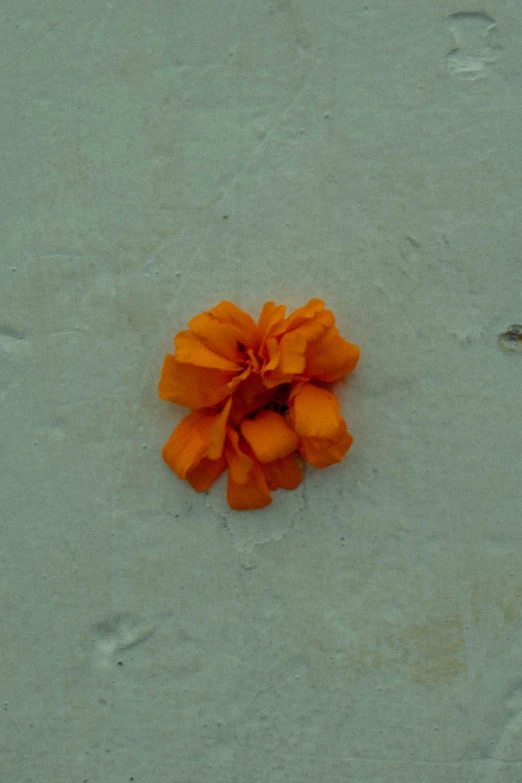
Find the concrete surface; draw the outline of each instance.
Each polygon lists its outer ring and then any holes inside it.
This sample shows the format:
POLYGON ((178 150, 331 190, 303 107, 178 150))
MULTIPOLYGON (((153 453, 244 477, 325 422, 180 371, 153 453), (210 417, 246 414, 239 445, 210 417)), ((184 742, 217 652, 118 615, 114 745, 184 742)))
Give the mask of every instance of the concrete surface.
POLYGON ((344 783, 519 783, 522 779, 522 698, 521 351, 501 349, 498 336, 522 319, 521 191, 522 91, 522 5, 514 1, 314 0, 126 0, 4 0, 0 6, 1 176, 0 386, 1 400, 1 779, 3 783, 344 783), (234 513, 226 507, 223 482, 199 496, 164 467, 159 451, 182 413, 156 397, 162 358, 190 317, 226 297, 255 315, 268 298, 297 307, 316 295, 335 311, 341 332, 363 350, 359 368, 339 392, 355 444, 342 464, 320 473, 309 468, 303 486, 261 512, 234 513))

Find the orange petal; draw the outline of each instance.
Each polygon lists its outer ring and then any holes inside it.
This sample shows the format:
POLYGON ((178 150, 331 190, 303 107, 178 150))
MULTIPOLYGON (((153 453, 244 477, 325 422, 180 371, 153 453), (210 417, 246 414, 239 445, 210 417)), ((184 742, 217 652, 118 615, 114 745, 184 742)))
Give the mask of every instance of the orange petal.
POLYGON ((308 377, 305 371, 309 344, 321 338, 328 329, 332 328, 335 321, 332 311, 324 310, 324 303, 318 299, 310 301, 306 307, 297 310, 271 330, 270 335, 263 344, 262 349, 263 368, 262 373, 263 381, 268 388, 278 384, 289 382, 296 376, 308 377))
POLYGON ((297 434, 301 437, 335 438, 342 418, 339 413, 340 405, 336 396, 330 391, 310 383, 303 383, 296 387, 291 393, 289 397, 290 412, 292 424, 297 434))
POLYGON ((182 479, 186 479, 188 471, 193 471, 205 457, 214 460, 222 458, 228 412, 232 403, 230 399, 220 413, 211 413, 200 411, 195 411, 187 415, 178 425, 163 448, 163 457, 171 469, 182 479))
POLYGON ((205 454, 210 460, 215 460, 221 457, 223 453, 226 431, 227 420, 232 406, 232 398, 229 398, 221 411, 216 414, 210 414, 212 420, 208 426, 209 445, 205 454))
POLYGON ((306 352, 306 367, 303 374, 307 377, 324 382, 332 382, 344 377, 355 369, 359 358, 360 352, 358 347, 340 337, 336 328, 328 329, 320 338, 308 344, 306 352))
POLYGON ((266 302, 262 309, 258 324, 259 331, 264 339, 268 337, 272 329, 283 321, 285 316, 286 308, 284 305, 275 306, 275 302, 266 302))
MULTIPOLYGON (((293 379, 293 374, 282 372, 281 365, 284 347, 282 339, 280 342, 274 338, 269 338, 264 346, 265 352, 265 362, 261 372, 262 380, 265 387, 271 389, 284 383, 290 383, 293 379)), ((297 353, 292 354, 292 346, 288 345, 288 367, 294 367, 296 362, 300 362, 298 366, 304 367, 304 356, 300 359, 297 353)))
POLYGON ((302 373, 305 367, 305 354, 307 343, 305 336, 298 331, 283 334, 280 344, 280 353, 279 370, 282 375, 296 375, 302 373))
POLYGON ((241 433, 251 448, 256 458, 262 463, 268 463, 292 453, 298 448, 299 440, 295 432, 288 424, 283 416, 273 411, 264 410, 251 419, 245 419, 240 426, 241 433))
POLYGON ((228 473, 227 500, 230 507, 235 510, 251 510, 265 507, 271 503, 272 501, 267 483, 260 466, 256 463, 253 463, 246 482, 237 484, 231 471, 228 473))
POLYGON ((294 456, 290 455, 285 457, 263 465, 263 470, 269 489, 274 490, 280 488, 288 490, 293 490, 301 483, 302 477, 301 471, 294 456))
POLYGON ((210 311, 202 313, 192 319, 188 324, 190 328, 204 343, 209 349, 231 361, 237 361, 243 349, 251 348, 257 351, 260 340, 260 334, 258 328, 252 318, 229 301, 222 301, 210 311))
POLYGON ((230 395, 231 391, 227 384, 235 377, 233 373, 214 369, 197 367, 189 364, 180 364, 174 356, 169 354, 165 358, 158 389, 160 398, 164 400, 195 409, 209 407, 218 403, 230 395))
POLYGON ((245 484, 248 480, 249 474, 253 464, 253 459, 246 454, 240 447, 239 433, 232 429, 227 432, 227 437, 224 449, 224 453, 229 467, 229 479, 231 476, 235 484, 245 484))
POLYGON ((296 332, 300 333, 307 342, 318 339, 324 332, 333 327, 335 320, 332 312, 328 310, 323 310, 313 317, 306 320, 303 319, 293 324, 287 331, 289 333, 296 332))
POLYGON ((241 365, 236 362, 225 358, 206 346, 197 335, 190 331, 182 331, 177 334, 174 339, 176 350, 175 358, 180 363, 215 369, 228 371, 233 373, 241 370, 241 365))
POLYGON ((198 464, 204 456, 210 444, 209 427, 211 417, 206 413, 199 411, 194 411, 183 418, 171 435, 163 449, 163 458, 169 466, 181 479, 185 479, 188 472, 198 464))
POLYGON ((273 329, 272 332, 277 335, 294 330, 312 320, 318 319, 324 325, 333 325, 335 320, 332 311, 324 311, 324 303, 321 299, 313 298, 306 305, 293 311, 287 318, 278 325, 277 329, 273 329))
POLYGON ((199 492, 206 491, 226 468, 227 464, 225 458, 221 457, 220 459, 214 460, 204 458, 192 469, 187 474, 187 480, 194 489, 199 492))
POLYGON ((273 401, 277 393, 266 388, 258 374, 251 373, 233 394, 233 401, 229 419, 234 424, 238 424, 250 415, 260 410, 273 401))
POLYGON ((345 422, 342 419, 335 437, 331 439, 315 437, 301 437, 300 448, 301 455, 315 468, 323 468, 328 467, 333 464, 341 462, 343 458, 353 442, 353 438, 347 431, 345 422))

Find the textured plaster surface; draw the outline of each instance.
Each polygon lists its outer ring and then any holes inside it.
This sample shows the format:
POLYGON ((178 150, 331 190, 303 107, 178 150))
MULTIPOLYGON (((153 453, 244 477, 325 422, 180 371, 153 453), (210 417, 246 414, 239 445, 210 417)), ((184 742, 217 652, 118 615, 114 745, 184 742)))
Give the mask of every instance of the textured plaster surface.
POLYGON ((522 318, 520 150, 522 135, 522 6, 514 1, 342 0, 141 0, 4 0, 0 7, 1 176, 0 381, 1 411, 1 780, 7 783, 343 783, 518 783, 522 778, 522 611, 521 353, 498 338, 522 318), (222 481, 201 496, 165 468, 159 451, 182 412, 158 400, 156 386, 163 357, 189 318, 226 297, 256 315, 268 298, 297 307, 316 295, 335 311, 341 332, 363 350, 359 368, 339 392, 354 444, 343 464, 322 472, 310 469, 297 492, 275 494, 273 505, 260 513, 229 512, 222 481))

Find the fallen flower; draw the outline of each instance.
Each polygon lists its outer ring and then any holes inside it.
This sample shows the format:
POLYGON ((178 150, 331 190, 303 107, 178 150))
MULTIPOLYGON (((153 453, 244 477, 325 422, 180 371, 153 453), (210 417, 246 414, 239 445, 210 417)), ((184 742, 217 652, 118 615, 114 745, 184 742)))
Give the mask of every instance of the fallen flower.
POLYGON ((163 399, 192 409, 174 431, 163 449, 163 457, 171 469, 198 491, 205 491, 228 468, 227 500, 233 509, 262 508, 271 502, 270 492, 278 488, 295 489, 303 478, 297 460, 298 454, 317 469, 342 461, 353 440, 339 411, 339 402, 328 386, 354 370, 359 357, 358 347, 339 336, 332 311, 326 310, 321 299, 312 299, 308 304, 285 317, 285 307, 269 301, 264 305, 258 323, 232 303, 225 301, 192 319, 187 329, 174 337, 175 355, 166 355, 159 384, 159 395, 163 399))

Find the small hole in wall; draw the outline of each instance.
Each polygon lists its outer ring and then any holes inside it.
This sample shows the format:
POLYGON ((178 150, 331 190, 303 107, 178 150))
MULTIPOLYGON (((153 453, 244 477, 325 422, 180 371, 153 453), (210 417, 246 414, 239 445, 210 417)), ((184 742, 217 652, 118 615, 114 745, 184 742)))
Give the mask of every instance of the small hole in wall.
POLYGON ((522 350, 522 324, 513 324, 503 333, 499 335, 498 342, 501 349, 510 352, 522 350))

